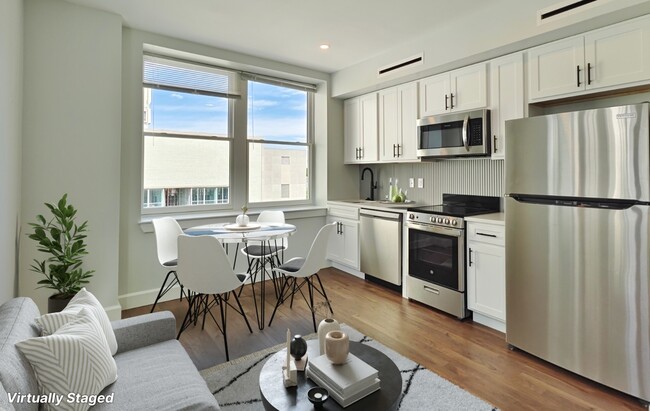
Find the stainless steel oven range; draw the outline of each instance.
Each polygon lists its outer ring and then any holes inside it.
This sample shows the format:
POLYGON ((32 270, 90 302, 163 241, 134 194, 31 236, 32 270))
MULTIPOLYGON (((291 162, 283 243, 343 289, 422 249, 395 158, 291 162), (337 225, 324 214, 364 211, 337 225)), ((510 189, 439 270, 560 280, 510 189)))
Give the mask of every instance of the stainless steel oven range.
POLYGON ((465 222, 463 217, 500 211, 501 199, 497 197, 443 194, 443 204, 433 206, 409 208, 407 213, 408 245, 408 281, 407 290, 409 298, 456 316, 460 319, 467 318, 470 314, 467 308, 465 292, 466 288, 465 222))

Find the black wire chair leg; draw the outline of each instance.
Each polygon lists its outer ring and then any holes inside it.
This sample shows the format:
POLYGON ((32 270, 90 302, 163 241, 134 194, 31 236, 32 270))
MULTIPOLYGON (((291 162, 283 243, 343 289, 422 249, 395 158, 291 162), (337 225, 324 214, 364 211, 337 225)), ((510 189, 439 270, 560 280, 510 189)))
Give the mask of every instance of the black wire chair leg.
POLYGON ((246 315, 244 311, 237 295, 238 294, 234 292, 236 291, 232 291, 232 293, 236 301, 240 311, 245 321, 250 333, 252 333, 252 329, 246 315))
POLYGON ((174 285, 172 279, 172 283, 169 286, 165 287, 169 278, 169 276, 173 273, 175 278, 176 276, 176 272, 172 270, 167 273, 167 274, 162 284, 158 294, 155 300, 150 312, 152 313, 161 297, 165 295, 168 290, 174 285))
POLYGON ((328 298, 323 285, 320 278, 318 274, 314 274, 314 275, 318 281, 319 285, 320 285, 321 291, 320 291, 324 298, 329 308, 330 312, 333 316, 333 311, 329 298, 328 298))
POLYGON ((226 320, 227 316, 226 317, 227 311, 227 305, 224 300, 222 296, 219 296, 219 302, 221 318, 223 338, 224 338, 224 343, 226 356, 226 360, 229 361, 229 354, 227 338, 227 324, 226 320))
POLYGON ((314 285, 312 281, 308 278, 305 278, 305 282, 306 281, 308 285, 309 299, 309 308, 311 312, 312 316, 312 320, 313 324, 314 332, 317 332, 316 322, 315 318, 314 301, 314 285))
POLYGON ((277 300, 268 325, 271 326, 273 320, 277 310, 279 306, 283 301, 283 295, 286 284, 287 286, 288 281, 284 281, 286 282, 283 282, 282 287, 280 293, 280 298, 277 300))
POLYGON ((188 327, 192 321, 191 315, 194 304, 197 297, 195 296, 191 296, 189 300, 189 304, 188 309, 180 328, 176 338, 179 339, 184 330, 188 327))

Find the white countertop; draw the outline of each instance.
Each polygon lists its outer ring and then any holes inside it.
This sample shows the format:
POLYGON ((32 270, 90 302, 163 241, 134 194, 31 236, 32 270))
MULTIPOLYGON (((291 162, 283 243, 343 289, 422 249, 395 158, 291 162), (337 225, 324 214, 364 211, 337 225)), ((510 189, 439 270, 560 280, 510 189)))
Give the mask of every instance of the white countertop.
POLYGON ((472 222, 485 223, 492 224, 505 225, 505 212, 501 212, 497 213, 485 214, 473 216, 464 217, 465 221, 472 222))
POLYGON ((362 208, 394 212, 405 212, 407 208, 425 205, 422 203, 415 202, 397 203, 381 201, 359 200, 328 200, 327 205, 340 206, 362 208))

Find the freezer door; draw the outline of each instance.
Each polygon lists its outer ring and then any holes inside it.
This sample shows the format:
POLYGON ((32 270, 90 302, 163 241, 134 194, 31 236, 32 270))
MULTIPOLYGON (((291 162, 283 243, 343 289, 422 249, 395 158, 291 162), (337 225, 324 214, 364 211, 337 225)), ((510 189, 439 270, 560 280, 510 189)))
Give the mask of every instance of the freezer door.
POLYGON ((648 103, 643 104, 574 112, 516 120, 506 122, 506 193, 575 197, 626 199, 644 201, 650 201, 650 153, 648 103))
POLYGON ((521 203, 512 198, 506 198, 506 306, 507 341, 514 346, 581 375, 648 401, 650 397, 650 289, 648 256, 649 244, 649 206, 636 205, 620 210, 580 207, 553 206, 521 203))

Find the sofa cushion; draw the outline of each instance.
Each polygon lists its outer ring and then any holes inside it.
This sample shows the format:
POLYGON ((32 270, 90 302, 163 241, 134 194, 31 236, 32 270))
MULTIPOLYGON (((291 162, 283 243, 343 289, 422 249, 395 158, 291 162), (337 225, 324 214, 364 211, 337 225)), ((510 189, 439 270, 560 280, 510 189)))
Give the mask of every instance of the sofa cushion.
POLYGON ((84 411, 90 407, 90 402, 73 398, 71 402, 68 395, 72 393, 83 396, 94 396, 117 379, 117 370, 115 361, 111 355, 109 347, 99 322, 93 313, 87 308, 82 308, 78 314, 77 319, 64 325, 51 335, 33 338, 16 343, 17 347, 29 360, 39 381, 40 393, 52 398, 59 398, 56 403, 43 403, 44 410, 57 410, 84 411))
MULTIPOLYGON (((17 350, 15 344, 20 341, 40 335, 40 330, 33 320, 40 315, 38 308, 30 298, 15 298, 0 306, 0 383, 8 394, 16 393, 27 394, 38 394, 38 387, 36 378, 27 359, 17 350)), ((13 403, 13 407, 18 411, 29 410, 38 411, 38 404, 24 403, 13 403)))
POLYGON ((103 307, 93 294, 88 291, 84 287, 73 297, 63 311, 59 312, 46 314, 36 320, 37 324, 41 327, 44 335, 49 335, 54 333, 65 324, 76 319, 79 312, 82 308, 87 308, 97 319, 104 333, 110 349, 111 355, 115 355, 118 349, 116 339, 108 316, 103 307))
POLYGON ((170 340, 120 353, 114 357, 118 368, 119 379, 113 384, 105 388, 100 394, 105 395, 114 394, 112 404, 97 404, 92 410, 114 410, 135 409, 168 410, 219 410, 218 404, 183 347, 177 340, 170 340))

